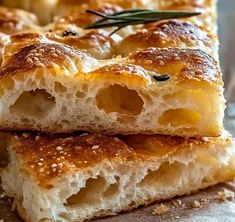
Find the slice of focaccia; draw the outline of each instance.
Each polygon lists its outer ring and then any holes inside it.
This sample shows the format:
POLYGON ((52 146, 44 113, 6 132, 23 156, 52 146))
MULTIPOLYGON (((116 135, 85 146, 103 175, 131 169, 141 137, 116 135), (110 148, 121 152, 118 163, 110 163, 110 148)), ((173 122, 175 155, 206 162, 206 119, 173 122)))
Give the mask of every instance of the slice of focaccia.
POLYGON ((8 167, 3 170, 1 175, 3 188, 8 195, 14 198, 18 214, 28 222, 49 221, 80 221, 110 215, 114 215, 121 211, 125 211, 160 200, 168 199, 175 196, 189 194, 205 187, 235 178, 235 144, 230 136, 224 135, 218 138, 185 139, 180 137, 162 136, 149 136, 137 135, 120 138, 97 135, 87 135, 63 137, 40 135, 31 135, 24 133, 13 138, 9 146, 10 160, 8 167))
MULTIPOLYGON (((201 49, 189 48, 148 48, 133 53, 126 57, 118 57, 102 60, 93 57, 86 51, 50 40, 43 35, 33 33, 31 34, 22 34, 11 37, 11 42, 5 49, 2 67, 0 71, 0 106, 0 127, 7 129, 25 129, 55 132, 68 132, 76 130, 82 130, 107 133, 111 134, 154 133, 189 136, 218 136, 223 128, 222 123, 224 109, 223 86, 221 75, 217 61, 201 49)), ((109 53, 108 47, 91 51, 94 56, 105 50, 109 53)), ((94 43, 94 38, 89 38, 88 45, 94 43)), ((109 37, 105 37, 106 41, 112 41, 109 37)), ((94 45, 99 44, 99 37, 94 45)))
MULTIPOLYGON (((86 16, 82 10, 77 14, 58 19, 48 27, 40 28, 40 32, 25 33, 12 36, 10 42, 4 51, 2 66, 0 72, 0 125, 2 129, 29 130, 37 130, 53 132, 67 132, 82 130, 112 134, 130 134, 135 133, 180 135, 185 136, 219 136, 223 128, 222 124, 224 108, 223 83, 217 60, 217 38, 213 33, 207 30, 205 26, 199 27, 193 22, 177 21, 166 21, 146 25, 135 33, 135 29, 125 30, 127 36, 119 33, 110 37, 109 30, 84 30, 86 16)), ((176 7, 200 7, 204 9, 203 16, 211 18, 209 11, 214 11, 214 1, 210 1, 201 3, 188 1, 176 1, 172 4, 165 2, 165 5, 159 3, 161 9, 176 7)), ((121 10, 120 6, 102 6, 99 10, 104 13, 115 12, 121 10)), ((86 20, 91 22, 97 19, 92 15, 86 20)), ((215 27, 215 23, 211 22, 209 27, 215 27)), ((196 17, 202 22, 202 17, 196 17)), ((77 1, 72 4, 81 4, 77 1)), ((121 7, 126 7, 120 3, 121 7)))

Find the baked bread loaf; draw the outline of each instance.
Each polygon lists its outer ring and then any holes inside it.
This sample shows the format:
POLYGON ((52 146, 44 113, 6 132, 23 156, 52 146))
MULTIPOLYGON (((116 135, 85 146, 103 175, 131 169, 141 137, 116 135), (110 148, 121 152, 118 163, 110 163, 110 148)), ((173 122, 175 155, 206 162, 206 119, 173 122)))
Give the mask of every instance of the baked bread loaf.
MULTIPOLYGON (((110 37, 109 30, 83 30, 86 25, 84 10, 78 13, 55 19, 55 22, 45 27, 38 26, 39 30, 25 33, 21 33, 11 36, 9 44, 5 47, 0 75, 1 86, 0 91, 0 125, 2 129, 27 130, 38 130, 48 132, 70 132, 80 130, 110 134, 130 134, 134 133, 179 135, 184 136, 219 136, 223 129, 222 123, 224 110, 223 83, 217 60, 217 36, 204 27, 199 27, 193 22, 178 20, 166 21, 146 25, 138 29, 131 27, 110 37)), ((165 0, 165 5, 159 1, 159 8, 164 9, 175 7, 201 7, 205 12, 202 17, 196 18, 203 24, 203 18, 209 17, 210 10, 214 12, 214 1, 209 1, 202 4, 190 1, 173 1, 174 5, 165 0)), ((104 6, 102 1, 98 1, 101 5, 100 12, 109 13, 119 11, 123 7, 135 7, 122 5, 120 6, 104 6)), ((100 6, 90 6, 88 1, 74 1, 73 4, 87 3, 91 8, 100 6)), ((96 17, 92 16, 86 20, 90 22, 95 21, 96 17)), ((144 1, 132 1, 138 4, 146 3, 144 1)), ((211 21, 209 26, 216 27, 215 23, 211 21)))
POLYGON ((62 137, 39 135, 30 135, 25 133, 15 137, 10 144, 9 148, 10 156, 10 162, 7 168, 3 170, 1 176, 6 194, 14 198, 16 207, 20 216, 27 222, 50 221, 80 221, 110 215, 114 215, 121 211, 125 211, 160 200, 168 199, 176 196, 189 194, 203 188, 234 178, 235 174, 235 145, 230 136, 224 135, 218 138, 203 138, 199 139, 164 136, 145 136, 141 135, 119 138, 92 134, 78 136, 62 137))
MULTIPOLYGON (((224 109, 223 86, 221 75, 217 62, 210 55, 199 49, 161 48, 149 48, 134 53, 127 57, 117 57, 112 59, 100 60, 90 56, 87 52, 49 40, 45 36, 37 34, 21 34, 11 37, 11 43, 6 48, 2 67, 0 71, 1 92, 0 99, 1 108, 0 115, 0 124, 2 129, 22 129, 39 130, 53 132, 68 132, 76 130, 85 130, 113 134, 120 133, 124 134, 137 133, 160 133, 173 135, 196 136, 218 136, 222 129, 222 122, 224 109), (168 74, 169 79, 164 81, 158 76, 168 74)), ((87 40, 87 45, 91 44, 87 40)))

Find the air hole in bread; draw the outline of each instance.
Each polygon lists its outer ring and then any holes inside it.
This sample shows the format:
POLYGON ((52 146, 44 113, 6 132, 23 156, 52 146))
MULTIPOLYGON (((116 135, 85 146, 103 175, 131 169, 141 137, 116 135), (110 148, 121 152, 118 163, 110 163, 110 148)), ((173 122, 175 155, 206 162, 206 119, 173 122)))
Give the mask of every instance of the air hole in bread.
POLYGON ((135 90, 128 89, 127 87, 115 84, 102 89, 99 91, 96 97, 96 100, 98 108, 103 110, 107 113, 116 112, 116 113, 132 115, 137 115, 141 113, 144 103, 140 96, 139 95, 135 90))
POLYGON ((119 185, 118 183, 114 183, 116 184, 112 184, 107 188, 109 189, 105 189, 107 190, 103 193, 103 197, 106 198, 112 197, 114 195, 118 193, 119 185))
POLYGON ((163 163, 159 168, 158 170, 154 170, 154 171, 149 170, 147 175, 145 177, 138 185, 142 187, 150 187, 154 188, 157 185, 161 185, 167 186, 167 185, 171 186, 174 184, 174 180, 177 182, 184 172, 185 168, 186 169, 185 165, 182 164, 177 162, 170 164, 167 162, 168 163, 163 163))
POLYGON ((56 93, 63 93, 67 91, 67 88, 60 83, 59 82, 55 82, 54 89, 56 93))
POLYGON ((106 187, 106 181, 103 177, 99 176, 96 178, 91 178, 86 181, 86 184, 84 188, 81 188, 79 192, 69 197, 64 205, 68 207, 78 207, 83 205, 87 205, 89 204, 94 205, 95 203, 95 202, 99 201, 100 193, 104 191, 106 187))
POLYGON ((0 133, 0 169, 6 167, 8 165, 10 157, 9 159, 8 144, 8 143, 10 136, 8 133, 0 133))
POLYGON ((167 126, 177 127, 178 126, 193 126, 199 122, 201 118, 201 115, 196 111, 191 110, 187 109, 180 108, 178 109, 171 109, 166 111, 160 116, 158 120, 159 124, 167 126))
POLYGON ((15 102, 10 108, 11 113, 16 114, 20 116, 30 118, 28 117, 35 118, 41 118, 48 114, 48 113, 55 105, 55 98, 50 94, 43 89, 35 89, 37 90, 27 91, 23 92, 18 98, 15 102))
POLYGON ((85 94, 81 91, 78 90, 76 93, 76 97, 79 98, 84 98, 85 94))

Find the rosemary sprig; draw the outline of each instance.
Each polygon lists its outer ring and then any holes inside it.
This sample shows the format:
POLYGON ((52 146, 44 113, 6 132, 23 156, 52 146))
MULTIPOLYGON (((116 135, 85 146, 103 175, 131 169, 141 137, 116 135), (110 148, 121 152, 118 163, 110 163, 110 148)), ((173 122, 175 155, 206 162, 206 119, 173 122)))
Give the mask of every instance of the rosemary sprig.
POLYGON ((101 17, 101 19, 96 22, 91 24, 86 27, 86 29, 95 29, 113 27, 117 27, 110 35, 114 34, 117 31, 127 26, 132 25, 144 24, 157 21, 168 19, 172 19, 185 18, 194 16, 202 14, 200 12, 184 11, 176 11, 172 10, 168 11, 155 10, 137 9, 132 9, 130 10, 125 10, 112 14, 104 14, 100 12, 92 10, 87 10, 87 14, 88 13, 101 17))

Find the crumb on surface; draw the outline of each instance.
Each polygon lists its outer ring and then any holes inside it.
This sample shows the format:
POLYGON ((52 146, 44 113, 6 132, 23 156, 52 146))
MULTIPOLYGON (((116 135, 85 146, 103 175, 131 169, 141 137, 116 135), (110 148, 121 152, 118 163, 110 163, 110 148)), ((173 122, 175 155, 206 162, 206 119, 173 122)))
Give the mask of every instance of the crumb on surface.
POLYGON ((192 204, 193 208, 200 208, 201 206, 200 202, 196 200, 195 201, 194 200, 192 204))
POLYGON ((177 208, 181 206, 182 205, 182 201, 178 199, 173 201, 173 205, 177 208))
POLYGON ((162 215, 168 212, 169 211, 169 207, 167 205, 161 204, 155 208, 152 214, 155 215, 162 215))
POLYGON ((235 195, 234 192, 224 189, 224 191, 220 192, 218 192, 217 199, 222 201, 226 201, 226 200, 234 198, 235 195))

